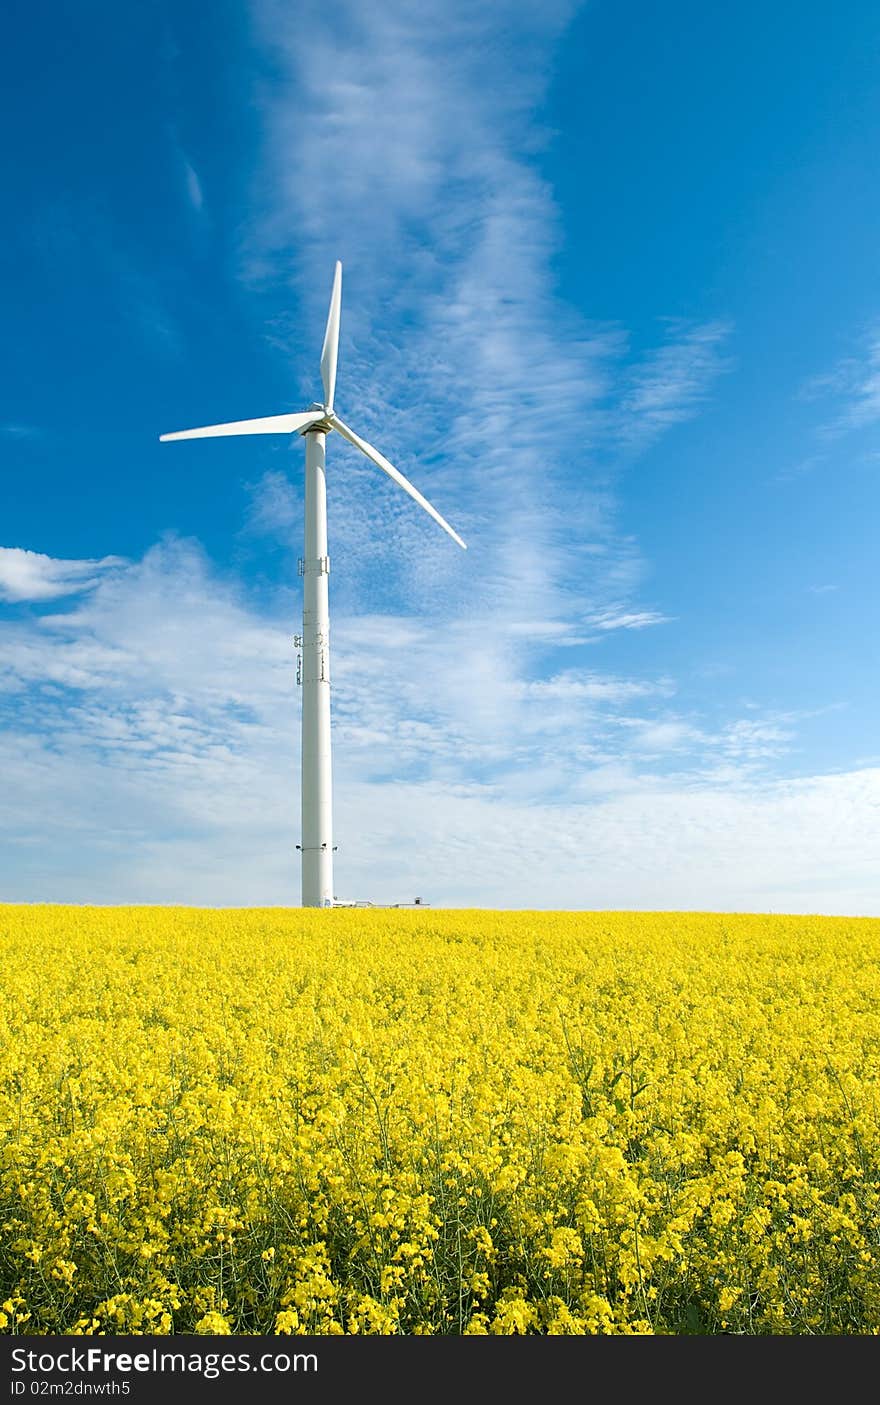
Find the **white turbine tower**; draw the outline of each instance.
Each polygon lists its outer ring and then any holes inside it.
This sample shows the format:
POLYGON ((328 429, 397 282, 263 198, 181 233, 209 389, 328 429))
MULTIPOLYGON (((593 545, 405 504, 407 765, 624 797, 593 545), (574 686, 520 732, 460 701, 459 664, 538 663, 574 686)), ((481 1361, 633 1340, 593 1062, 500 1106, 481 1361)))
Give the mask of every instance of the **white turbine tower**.
POLYGON ((385 457, 352 430, 335 414, 334 406, 341 305, 341 263, 336 263, 320 366, 325 401, 302 412, 203 427, 161 435, 161 441, 249 434, 301 434, 305 439, 305 546, 302 567, 304 582, 302 650, 302 748, 301 793, 302 837, 302 906, 330 907, 333 903, 333 863, 328 574, 325 461, 325 437, 334 429, 398 484, 465 550, 465 544, 443 517, 385 457))

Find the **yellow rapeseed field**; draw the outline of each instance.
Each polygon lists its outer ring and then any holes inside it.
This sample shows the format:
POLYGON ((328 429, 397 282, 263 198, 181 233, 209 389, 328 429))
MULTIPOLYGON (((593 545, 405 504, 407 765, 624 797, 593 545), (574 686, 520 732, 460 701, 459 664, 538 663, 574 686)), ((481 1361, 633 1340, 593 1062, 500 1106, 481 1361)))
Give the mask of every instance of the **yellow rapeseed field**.
POLYGON ((0 1329, 5 1334, 289 1334, 876 1334, 880 1327, 880 920, 731 915, 397 910, 230 910, 0 906, 0 1117, 0 1329))

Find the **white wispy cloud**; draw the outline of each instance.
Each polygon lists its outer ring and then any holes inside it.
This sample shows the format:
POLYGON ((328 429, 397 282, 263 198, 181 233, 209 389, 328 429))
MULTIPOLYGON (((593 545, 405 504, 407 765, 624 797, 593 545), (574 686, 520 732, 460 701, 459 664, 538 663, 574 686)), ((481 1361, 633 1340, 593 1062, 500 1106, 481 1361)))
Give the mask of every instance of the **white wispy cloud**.
MULTIPOLYGON (((423 624, 392 678, 406 698, 429 653, 445 663, 435 694, 449 703, 445 724, 455 745, 462 745, 456 717, 466 709, 481 728, 480 756, 499 753, 508 718, 523 718, 529 682, 558 673, 557 652, 667 621, 663 612, 637 599, 643 571, 637 543, 616 531, 614 494, 594 462, 618 452, 623 432, 643 443, 694 413, 721 366, 726 326, 670 324, 665 345, 629 374, 625 329, 592 321, 567 303, 552 270, 562 243, 558 213, 535 156, 544 140, 535 116, 575 6, 556 2, 537 9, 523 0, 482 8, 456 0, 439 10, 398 0, 370 11, 355 3, 303 4, 295 15, 276 0, 256 0, 254 28, 272 62, 261 94, 266 141, 253 192, 257 213, 242 237, 242 276, 282 306, 297 296, 287 287, 292 273, 305 313, 295 328, 271 327, 273 345, 287 345, 304 404, 316 394, 317 357, 334 257, 345 265, 338 401, 341 413, 413 480, 469 543, 466 559, 405 496, 334 435, 328 443, 328 526, 333 575, 334 660, 343 720, 364 743, 382 733, 383 681, 369 672, 376 706, 365 696, 350 710, 341 686, 370 666, 364 640, 381 632, 378 619, 418 618, 423 624), (303 326, 314 326, 314 366, 306 353, 303 326)), ((288 533, 300 513, 299 492, 283 474, 270 473, 254 488, 249 530, 288 533)), ((407 747, 417 749, 418 728, 407 732, 407 747)))
MULTIPOLYGON (((418 893, 436 904, 511 907, 690 907, 876 912, 875 860, 880 812, 880 771, 781 780, 769 768, 796 728, 796 719, 750 711, 712 731, 698 718, 669 711, 672 679, 638 680, 576 667, 526 683, 510 671, 507 658, 459 631, 451 654, 439 647, 426 620, 385 615, 341 617, 335 624, 334 720, 338 896, 393 902, 418 893), (482 657, 486 674, 472 699, 461 685, 482 657)), ((10 686, 1 695, 0 883, 4 899, 288 904, 298 900, 298 702, 289 621, 296 615, 293 594, 265 615, 233 580, 219 578, 196 543, 169 540, 107 574, 65 614, 32 614, 0 628, 0 662, 10 686)))
MULTIPOLYGON (((172 163, 178 186, 187 205, 194 216, 200 218, 206 215, 205 196, 202 181, 194 163, 181 140, 176 124, 172 122, 167 126, 167 137, 172 163)), ((172 60, 173 63, 179 55, 175 54, 172 60)))
POLYGON ((718 739, 723 750, 730 756, 739 760, 754 761, 779 757, 787 751, 795 733, 795 718, 789 715, 754 719, 745 718, 729 724, 718 739))
POLYGON ((731 332, 730 324, 720 321, 713 321, 688 327, 677 323, 672 324, 667 342, 651 353, 630 372, 630 386, 623 397, 620 409, 620 434, 624 443, 631 448, 644 448, 668 429, 693 417, 705 400, 710 385, 719 374, 731 366, 730 359, 721 351, 731 332))
POLYGON ((628 611, 619 607, 611 606, 587 618, 586 623, 601 631, 609 631, 619 629, 640 629, 655 625, 669 622, 669 618, 655 611, 628 611))
POLYGON ((833 439, 848 431, 861 429, 877 423, 880 418, 880 327, 875 326, 863 333, 856 350, 841 359, 829 370, 813 377, 802 387, 801 398, 812 401, 837 401, 837 411, 819 427, 820 436, 826 439, 833 439))
POLYGON ((652 719, 624 717, 618 719, 619 724, 631 729, 631 746, 638 752, 655 756, 692 749, 696 743, 705 743, 706 739, 704 733, 686 721, 673 718, 652 719))
POLYGON ((204 205, 204 195, 199 177, 194 167, 184 157, 184 172, 187 196, 190 204, 195 211, 201 212, 204 205))
POLYGON ((44 554, 20 548, 0 547, 0 600, 11 602, 42 601, 93 589, 107 572, 121 565, 122 558, 109 556, 98 560, 60 560, 44 554))
POLYGON ((620 702, 630 698, 657 695, 668 696, 674 689, 670 680, 645 683, 610 677, 597 676, 591 673, 579 674, 571 669, 548 678, 536 680, 523 684, 523 695, 537 699, 582 699, 597 702, 620 702))

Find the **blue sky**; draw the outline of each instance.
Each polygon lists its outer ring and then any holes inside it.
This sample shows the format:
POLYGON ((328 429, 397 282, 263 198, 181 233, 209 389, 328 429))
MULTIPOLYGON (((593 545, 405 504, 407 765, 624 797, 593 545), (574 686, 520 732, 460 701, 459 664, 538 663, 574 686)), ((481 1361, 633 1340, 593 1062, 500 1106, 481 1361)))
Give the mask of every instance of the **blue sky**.
POLYGON ((484 907, 749 910, 880 915, 880 743, 877 728, 877 525, 880 506, 879 15, 874 5, 640 3, 276 3, 87 3, 16 11, 8 29, 0 93, 7 144, 2 277, 7 349, 0 391, 3 523, 0 554, 0 895, 5 901, 298 903, 299 706, 292 639, 301 615, 302 443, 265 437, 159 445, 162 431, 302 408, 320 395, 318 364, 334 261, 345 266, 337 406, 442 512, 470 545, 466 554, 337 435, 328 440, 337 895, 342 899, 484 907))

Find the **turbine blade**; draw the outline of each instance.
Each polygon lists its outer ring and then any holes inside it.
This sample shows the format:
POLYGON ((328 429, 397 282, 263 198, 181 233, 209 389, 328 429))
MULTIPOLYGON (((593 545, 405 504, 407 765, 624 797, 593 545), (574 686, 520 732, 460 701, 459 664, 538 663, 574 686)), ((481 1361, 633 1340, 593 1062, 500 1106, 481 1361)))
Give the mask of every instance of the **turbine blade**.
POLYGON ((324 418, 323 411, 309 411, 208 426, 160 435, 160 441, 166 441, 210 437, 254 434, 281 433, 289 434, 299 431, 324 418))
POLYGON ((467 549, 466 544, 440 514, 396 468, 379 452, 342 422, 334 413, 329 413, 328 418, 333 428, 381 469, 424 509, 451 537, 463 549, 467 549))
POLYGON ((341 285, 342 265, 338 260, 335 265, 335 269, 320 366, 326 407, 332 411, 334 401, 341 311, 341 285))

